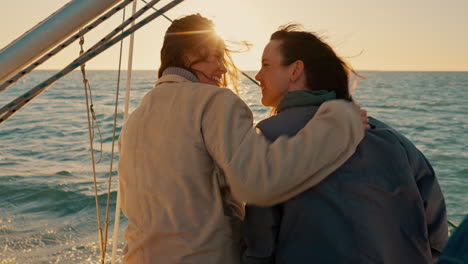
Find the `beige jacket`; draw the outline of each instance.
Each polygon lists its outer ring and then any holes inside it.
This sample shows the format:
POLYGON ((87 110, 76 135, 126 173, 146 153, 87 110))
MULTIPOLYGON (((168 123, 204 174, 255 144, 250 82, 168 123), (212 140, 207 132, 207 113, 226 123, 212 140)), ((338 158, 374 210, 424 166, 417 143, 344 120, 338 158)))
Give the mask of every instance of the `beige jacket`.
POLYGON ((166 75, 159 79, 156 87, 147 93, 140 104, 123 126, 119 140, 120 150, 119 172, 122 208, 129 221, 125 234, 127 247, 123 263, 206 263, 240 264, 239 253, 234 245, 228 217, 224 214, 222 197, 218 177, 214 176, 216 164, 223 171, 234 197, 249 204, 272 205, 286 200, 317 184, 342 164, 351 156, 364 134, 359 114, 348 103, 337 101, 324 103, 315 116, 302 131, 292 138, 280 138, 273 143, 269 142, 253 128, 252 113, 246 104, 230 90, 209 85, 191 82, 177 75, 166 75))

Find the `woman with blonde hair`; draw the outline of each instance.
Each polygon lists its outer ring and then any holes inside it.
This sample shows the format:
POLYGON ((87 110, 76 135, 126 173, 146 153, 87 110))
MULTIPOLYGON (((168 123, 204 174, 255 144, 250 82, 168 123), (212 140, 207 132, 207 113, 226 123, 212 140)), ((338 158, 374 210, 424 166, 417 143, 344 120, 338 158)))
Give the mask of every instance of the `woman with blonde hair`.
POLYGON ((213 22, 196 14, 175 20, 167 30, 161 52, 161 65, 155 87, 147 93, 123 126, 119 140, 120 157, 119 168, 122 208, 129 221, 125 234, 126 244, 123 261, 129 263, 240 263, 240 255, 233 223, 238 222, 242 216, 242 205, 237 200, 259 205, 270 205, 284 201, 317 184, 350 157, 363 136, 364 130, 360 113, 349 102, 335 101, 324 104, 307 126, 294 138, 282 138, 271 144, 254 130, 251 111, 243 101, 229 89, 222 88, 235 70, 224 42, 215 32, 213 22))

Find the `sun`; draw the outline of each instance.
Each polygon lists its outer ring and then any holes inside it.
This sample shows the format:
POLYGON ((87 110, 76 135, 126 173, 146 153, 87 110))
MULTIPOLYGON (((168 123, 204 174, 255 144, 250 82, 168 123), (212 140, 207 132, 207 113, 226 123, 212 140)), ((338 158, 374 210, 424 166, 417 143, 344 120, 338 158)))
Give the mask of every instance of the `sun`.
POLYGON ((246 27, 242 23, 232 15, 232 17, 228 17, 224 16, 220 17, 214 17, 213 20, 216 26, 216 31, 219 35, 219 36, 225 40, 232 41, 239 41, 246 40, 245 37, 245 31, 243 35, 243 30, 241 29, 246 27))
POLYGON ((228 1, 194 0, 190 6, 186 5, 182 14, 191 14, 198 13, 214 22, 216 32, 226 43, 232 50, 241 52, 234 52, 232 55, 237 66, 242 69, 255 70, 259 68, 261 55, 263 48, 268 41, 269 37, 268 33, 274 32, 267 26, 267 20, 264 16, 260 16, 256 11, 255 6, 250 0, 242 0, 235 3, 229 3, 228 1), (253 45, 247 47, 240 43, 248 42, 253 45))

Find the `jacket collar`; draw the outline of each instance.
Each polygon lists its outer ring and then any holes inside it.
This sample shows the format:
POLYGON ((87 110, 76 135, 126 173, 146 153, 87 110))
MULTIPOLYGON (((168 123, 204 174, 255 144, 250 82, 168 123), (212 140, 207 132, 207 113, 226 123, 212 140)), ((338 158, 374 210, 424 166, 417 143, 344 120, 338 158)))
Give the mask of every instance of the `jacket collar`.
POLYGON ((299 90, 297 91, 292 91, 287 93, 280 102, 276 110, 277 113, 282 111, 288 108, 302 106, 319 106, 326 101, 336 99, 336 94, 334 91, 318 90, 299 90))
POLYGON ((196 76, 191 72, 185 69, 177 67, 168 67, 168 68, 164 70, 161 77, 157 80, 156 85, 160 85, 159 84, 168 82, 172 83, 177 82, 175 83, 186 82, 199 82, 196 76))

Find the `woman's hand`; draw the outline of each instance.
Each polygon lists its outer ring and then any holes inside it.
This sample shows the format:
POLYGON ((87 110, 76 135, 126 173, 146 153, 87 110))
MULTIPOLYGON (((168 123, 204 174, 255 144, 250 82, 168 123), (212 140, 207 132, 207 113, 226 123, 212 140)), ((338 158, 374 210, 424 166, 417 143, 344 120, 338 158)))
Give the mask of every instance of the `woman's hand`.
POLYGON ((369 124, 368 115, 367 117, 367 112, 364 108, 363 110, 360 105, 354 102, 352 102, 353 106, 358 110, 361 116, 361 120, 364 128, 366 130, 368 130, 372 127, 369 124))

